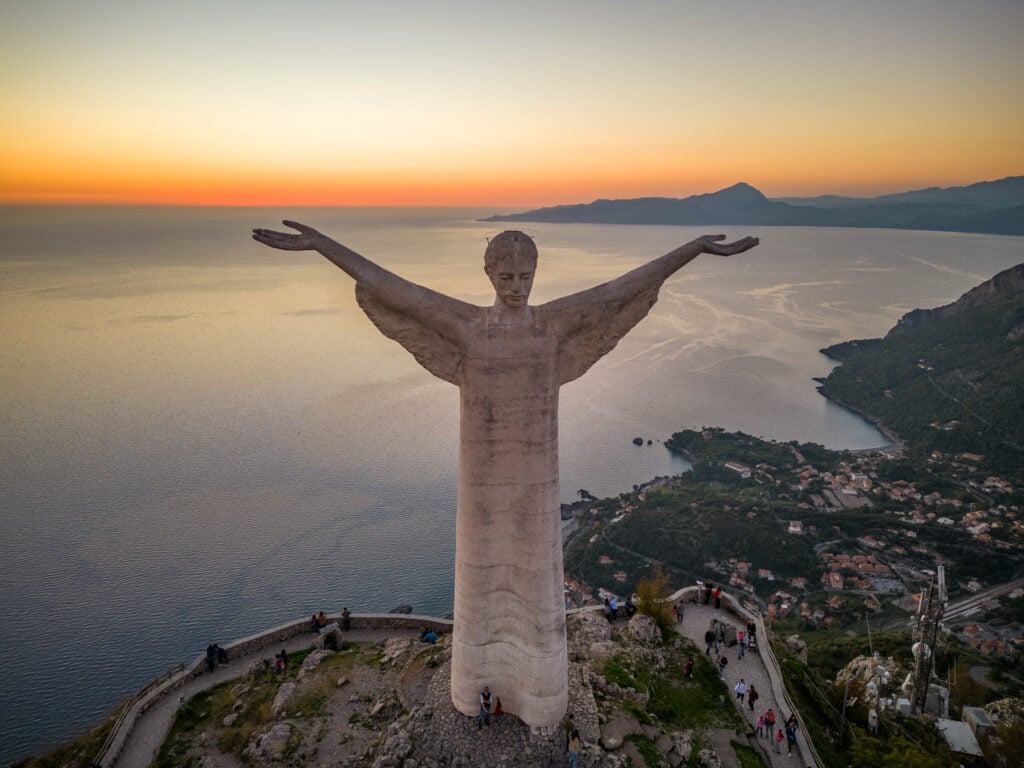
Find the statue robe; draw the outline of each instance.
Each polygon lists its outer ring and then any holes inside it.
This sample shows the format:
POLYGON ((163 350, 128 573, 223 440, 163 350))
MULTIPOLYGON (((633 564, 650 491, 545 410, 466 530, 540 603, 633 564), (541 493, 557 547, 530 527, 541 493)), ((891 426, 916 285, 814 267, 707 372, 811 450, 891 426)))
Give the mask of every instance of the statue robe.
POLYGON ((477 715, 480 692, 485 685, 502 700, 503 708, 534 728, 546 731, 559 723, 567 710, 568 682, 558 460, 558 395, 560 386, 582 375, 651 309, 663 279, 638 281, 634 278, 617 280, 537 307, 526 307, 528 322, 503 326, 496 311, 471 305, 417 286, 420 300, 465 319, 459 341, 447 337, 408 310, 396 311, 385 288, 356 283, 357 302, 383 334, 399 342, 431 373, 460 387, 461 401, 458 503, 457 507, 454 622, 451 685, 453 705, 463 714, 477 715))

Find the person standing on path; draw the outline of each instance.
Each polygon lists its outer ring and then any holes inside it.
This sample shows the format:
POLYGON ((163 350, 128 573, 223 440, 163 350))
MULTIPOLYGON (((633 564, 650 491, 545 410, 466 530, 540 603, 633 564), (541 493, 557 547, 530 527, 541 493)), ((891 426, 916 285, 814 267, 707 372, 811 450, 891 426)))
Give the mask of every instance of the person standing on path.
POLYGON ((796 743, 796 734, 797 726, 794 720, 792 718, 787 723, 785 731, 789 756, 792 757, 793 749, 796 743))
POLYGON ((741 707, 747 692, 748 687, 745 682, 744 678, 740 678, 739 682, 733 687, 736 693, 736 698, 740 701, 741 707))
POLYGON ((719 670, 720 680, 725 681, 724 672, 726 667, 728 663, 728 658, 723 652, 718 659, 718 664, 719 670))
POLYGON ((491 711, 492 695, 488 687, 484 686, 479 699, 479 713, 477 719, 478 730, 482 728, 484 724, 490 726, 490 715, 491 711))
POLYGON ((715 643, 715 634, 712 628, 709 627, 704 636, 705 641, 706 645, 706 655, 710 656, 711 651, 712 647, 715 643))
POLYGON ((764 719, 765 717, 766 736, 769 740, 773 740, 775 735, 775 730, 776 716, 773 710, 770 708, 765 712, 764 719))
POLYGON ((744 657, 746 648, 746 636, 744 631, 740 630, 737 635, 738 659, 742 659, 744 657))
POLYGON ((755 708, 755 703, 759 697, 758 693, 755 686, 751 684, 748 691, 748 703, 750 712, 753 713, 755 708))
POLYGON ((781 745, 784 739, 783 729, 779 728, 774 739, 773 749, 776 754, 781 754, 781 745))
POLYGON ((568 745, 568 755, 571 768, 577 768, 579 752, 581 747, 581 741, 579 731, 574 728, 570 735, 568 745))

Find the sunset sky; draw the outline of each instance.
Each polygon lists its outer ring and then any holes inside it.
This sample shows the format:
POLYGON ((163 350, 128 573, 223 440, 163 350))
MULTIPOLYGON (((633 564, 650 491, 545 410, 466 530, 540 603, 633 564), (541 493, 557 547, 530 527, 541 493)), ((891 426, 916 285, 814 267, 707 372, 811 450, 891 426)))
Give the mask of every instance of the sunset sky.
POLYGON ((274 0, 4 0, 0 26, 0 202, 51 202, 270 205, 458 205, 531 206, 650 195, 681 197, 746 181, 771 196, 831 193, 871 195, 930 186, 951 186, 1024 174, 1024 1, 891 0, 604 2, 520 0, 516 3, 274 0))

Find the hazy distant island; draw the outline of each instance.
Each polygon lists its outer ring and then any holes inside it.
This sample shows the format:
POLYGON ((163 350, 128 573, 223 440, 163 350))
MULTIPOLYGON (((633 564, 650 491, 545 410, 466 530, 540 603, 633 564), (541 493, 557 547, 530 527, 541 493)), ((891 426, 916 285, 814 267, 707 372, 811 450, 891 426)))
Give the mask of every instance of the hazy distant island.
POLYGON ((719 191, 682 198, 652 197, 613 200, 601 199, 588 203, 539 208, 520 213, 491 216, 483 221, 668 225, 731 224, 736 225, 844 227, 913 229, 1008 235, 1024 235, 1024 176, 1015 176, 960 187, 930 188, 868 198, 828 195, 816 197, 770 199, 748 183, 740 183, 719 191))

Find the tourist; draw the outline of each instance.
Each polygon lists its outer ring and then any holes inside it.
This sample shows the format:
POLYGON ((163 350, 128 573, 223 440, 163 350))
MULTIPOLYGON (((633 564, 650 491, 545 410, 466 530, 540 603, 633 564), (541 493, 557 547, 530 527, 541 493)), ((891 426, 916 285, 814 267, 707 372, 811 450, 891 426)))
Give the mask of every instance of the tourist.
POLYGON ((562 727, 564 735, 564 750, 568 755, 569 744, 572 732, 576 730, 576 728, 571 710, 567 712, 562 722, 562 727))
POLYGON ((637 609, 632 597, 631 595, 625 599, 624 607, 626 614, 627 618, 631 618, 636 613, 637 609))
POLYGON ((225 648, 221 647, 218 643, 214 643, 214 649, 216 653, 217 659, 217 664, 226 664, 228 661, 228 653, 225 648))
POLYGON ((677 624, 683 623, 684 617, 684 601, 680 600, 676 607, 677 624))
POLYGON ((722 592, 721 587, 716 587, 713 593, 714 598, 715 602, 715 610, 717 611, 721 609, 721 598, 722 592))
POLYGON ((797 726, 794 718, 790 718, 786 726, 785 733, 787 742, 788 754, 791 758, 796 742, 796 736, 797 726))
POLYGON ((619 606, 614 596, 609 599, 609 606, 611 613, 611 617, 613 622, 617 619, 617 615, 619 606))
POLYGON ((568 747, 568 755, 571 768, 577 768, 579 754, 581 746, 581 741, 579 731, 574 728, 569 736, 568 747))
POLYGON ((776 720, 776 716, 773 710, 770 708, 765 712, 764 719, 765 717, 766 737, 770 740, 774 738, 774 728, 776 720))
POLYGON ((605 597, 603 610, 605 617, 610 623, 613 621, 611 608, 609 599, 605 597))
POLYGON ((713 583, 709 582, 705 585, 704 592, 704 602, 705 606, 708 606, 710 602, 711 593, 714 586, 713 583))
POLYGON ((758 693, 755 686, 751 684, 748 691, 748 703, 750 712, 753 713, 755 708, 755 703, 759 697, 758 693))
POLYGON ((750 620, 747 624, 747 632, 748 638, 754 638, 756 631, 756 625, 754 621, 750 620))
POLYGON ((757 718, 756 725, 756 735, 759 739, 763 736, 765 724, 765 719, 763 714, 757 718))
POLYGON ((501 701, 500 697, 495 696, 495 704, 493 714, 495 720, 503 714, 503 710, 501 701))
POLYGON ((283 647, 280 653, 285 673, 287 672, 288 658, 287 650, 283 647))
POLYGON ((785 737, 782 729, 781 728, 777 730, 776 735, 774 739, 773 747, 775 754, 781 754, 781 745, 785 737))
POLYGON ((687 680, 692 680, 693 678, 694 659, 691 654, 687 659, 684 665, 684 674, 687 680))
POLYGON ((745 655, 746 643, 746 638, 745 634, 742 630, 738 632, 737 638, 738 654, 738 659, 742 659, 745 655))
POLYGON ((214 644, 209 644, 206 650, 206 661, 208 672, 213 672, 216 664, 216 649, 214 644))
POLYGON ((322 629, 327 625, 327 618, 324 612, 321 610, 316 617, 318 631, 322 629))
POLYGON ((341 629, 346 632, 350 630, 351 622, 351 614, 348 608, 344 606, 341 616, 341 629))
POLYGON ((311 615, 309 627, 309 631, 313 632, 315 633, 319 631, 319 624, 316 613, 311 615))
POLYGON ((713 645, 715 644, 715 634, 712 628, 709 626, 708 630, 705 633, 706 655, 709 656, 713 645))
POLYGON ((421 633, 420 637, 420 641, 430 644, 435 644, 437 641, 437 634, 428 627, 424 627, 421 633))
POLYGON ((492 701, 492 695, 488 687, 484 686, 479 698, 479 711, 477 719, 478 730, 482 728, 484 724, 490 725, 492 701))
POLYGON ((733 687, 736 693, 736 697, 742 704, 746 695, 748 687, 743 678, 740 678, 739 682, 733 687))
POLYGON ((728 663, 728 658, 723 652, 719 657, 718 661, 720 680, 724 681, 724 672, 726 667, 728 663))
POLYGON ((281 657, 280 653, 275 656, 274 666, 274 670, 275 674, 279 676, 283 676, 284 672, 284 663, 281 657))

